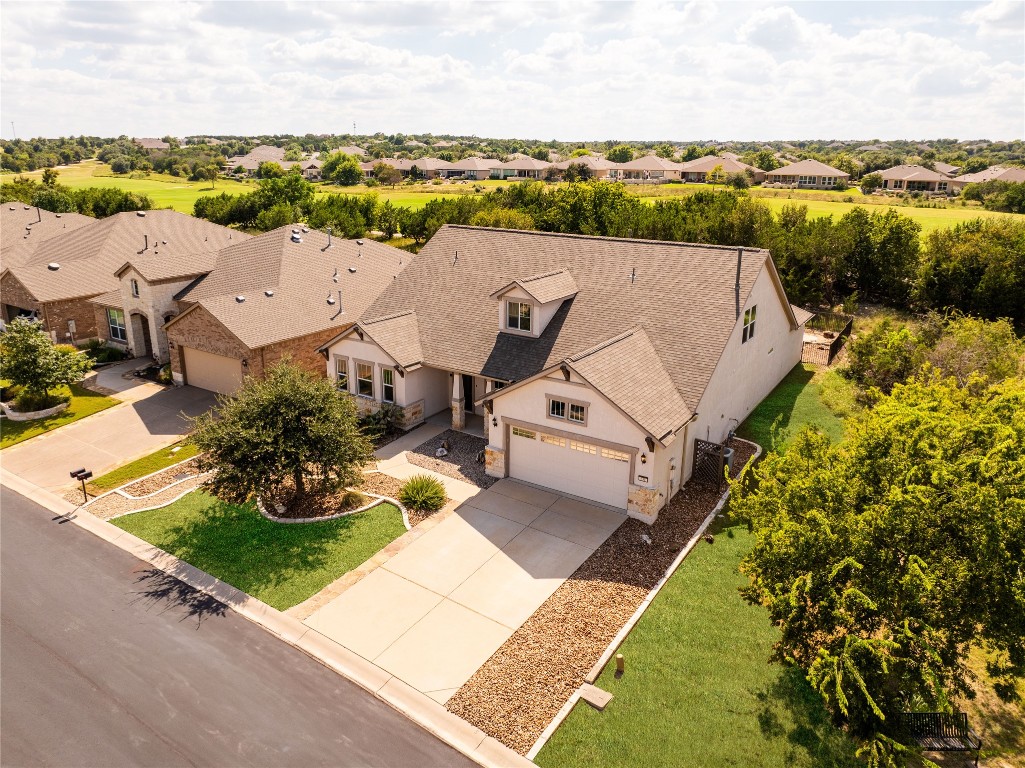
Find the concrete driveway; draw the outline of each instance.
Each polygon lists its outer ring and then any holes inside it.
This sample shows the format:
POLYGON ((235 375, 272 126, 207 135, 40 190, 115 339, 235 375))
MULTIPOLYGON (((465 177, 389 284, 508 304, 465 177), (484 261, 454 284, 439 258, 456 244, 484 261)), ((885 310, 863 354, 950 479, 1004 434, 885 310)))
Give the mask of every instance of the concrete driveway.
POLYGON ((132 390, 132 400, 4 450, 0 456, 3 468, 44 489, 57 490, 74 482, 69 476, 70 471, 80 467, 88 468, 97 476, 127 462, 177 441, 188 428, 188 421, 180 415, 197 416, 215 404, 215 396, 210 392, 191 387, 159 388, 153 385, 149 390, 132 390))
POLYGON ((443 704, 576 569, 627 518, 622 513, 506 478, 462 504, 456 512, 304 621, 307 625, 359 654, 443 704))

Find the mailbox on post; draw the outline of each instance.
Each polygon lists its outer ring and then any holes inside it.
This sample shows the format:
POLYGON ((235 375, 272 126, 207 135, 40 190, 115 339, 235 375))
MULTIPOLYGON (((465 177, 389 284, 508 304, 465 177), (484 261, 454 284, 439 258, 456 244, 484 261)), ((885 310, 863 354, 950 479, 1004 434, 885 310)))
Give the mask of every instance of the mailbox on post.
POLYGON ((86 488, 86 480, 90 479, 93 475, 93 473, 83 468, 78 469, 70 472, 70 476, 75 479, 80 480, 82 485, 83 499, 83 505, 88 501, 88 499, 86 488))

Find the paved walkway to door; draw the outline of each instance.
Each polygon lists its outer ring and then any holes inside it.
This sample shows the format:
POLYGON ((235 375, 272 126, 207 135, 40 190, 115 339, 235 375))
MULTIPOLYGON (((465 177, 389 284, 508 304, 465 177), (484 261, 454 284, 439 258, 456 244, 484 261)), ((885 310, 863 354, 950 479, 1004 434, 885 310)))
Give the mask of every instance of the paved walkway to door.
POLYGON ((456 512, 304 621, 307 625, 367 659, 437 701, 444 704, 535 610, 555 591, 626 518, 625 514, 506 478, 463 503, 456 512))

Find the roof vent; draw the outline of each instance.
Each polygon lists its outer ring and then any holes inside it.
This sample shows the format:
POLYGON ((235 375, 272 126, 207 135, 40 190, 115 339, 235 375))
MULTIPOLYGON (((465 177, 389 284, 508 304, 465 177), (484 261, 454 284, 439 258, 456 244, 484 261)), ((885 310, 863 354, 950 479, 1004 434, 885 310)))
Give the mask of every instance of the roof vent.
POLYGON ((9 206, 9 210, 13 211, 16 210, 16 206, 9 206))
POLYGON ((333 305, 337 302, 336 301, 333 295, 329 294, 326 301, 328 305, 333 305))
POLYGON ((141 210, 136 212, 138 217, 145 217, 146 215, 145 211, 141 211, 141 210))
POLYGON ((166 240, 162 240, 161 243, 162 245, 166 245, 167 243, 167 241, 166 240))
POLYGON ((242 295, 238 295, 235 297, 235 301, 240 304, 245 302, 245 296, 242 295))
POLYGON ((305 226, 301 228, 302 233, 304 233, 304 234, 309 232, 309 229, 305 226))
POLYGON ((30 210, 31 206, 25 205, 23 209, 26 210, 30 210))
POLYGON ((264 291, 265 296, 268 297, 273 297, 274 295, 274 291, 269 289, 268 289, 264 291))
POLYGON ((52 262, 47 265, 47 269, 51 271, 56 271, 60 269, 60 264, 56 262, 52 262))
POLYGON ((61 214, 59 213, 58 213, 54 215, 57 218, 61 218, 61 214))
POLYGON ((356 273, 357 269, 354 267, 349 267, 348 270, 349 273, 354 274, 356 273))
POLYGON ((291 241, 294 243, 302 243, 302 239, 301 235, 297 232, 293 230, 293 234, 291 236, 291 241))
POLYGON ((365 242, 361 239, 357 239, 356 241, 357 245, 362 246, 364 243, 365 242))
POLYGON ((336 267, 332 276, 332 278, 333 282, 337 283, 339 279, 339 272, 337 268, 338 267, 336 267))
POLYGON ((294 235, 299 234, 299 229, 295 228, 293 228, 292 230, 291 228, 291 233, 294 235))

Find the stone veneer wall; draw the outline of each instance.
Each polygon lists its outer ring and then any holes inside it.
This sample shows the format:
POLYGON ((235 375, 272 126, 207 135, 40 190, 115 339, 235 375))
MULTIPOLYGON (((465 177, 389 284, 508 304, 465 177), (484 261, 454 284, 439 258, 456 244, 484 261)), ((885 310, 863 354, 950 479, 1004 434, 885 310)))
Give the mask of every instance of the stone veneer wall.
POLYGON ((629 489, 627 510, 628 516, 638 519, 650 525, 654 523, 660 510, 660 494, 657 488, 648 488, 631 484, 629 489))

